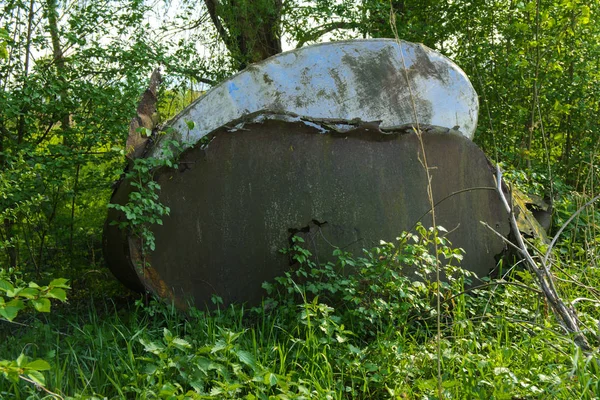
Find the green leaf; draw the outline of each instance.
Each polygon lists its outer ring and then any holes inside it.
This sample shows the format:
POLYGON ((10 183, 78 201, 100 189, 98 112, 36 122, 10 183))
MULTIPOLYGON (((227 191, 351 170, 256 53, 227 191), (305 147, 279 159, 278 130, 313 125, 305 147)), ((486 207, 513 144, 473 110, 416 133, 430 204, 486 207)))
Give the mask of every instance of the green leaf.
POLYGON ((196 378, 196 380, 189 382, 190 386, 198 393, 203 393, 204 391, 204 383, 202 379, 198 378, 196 378))
POLYGON ((66 300, 66 292, 64 289, 60 288, 52 288, 47 294, 48 297, 54 298, 63 302, 67 301, 66 300))
POLYGON ((5 292, 10 291, 14 291, 14 286, 9 282, 5 280, 0 279, 0 290, 1 290, 5 292))
POLYGON ((272 386, 276 385, 278 380, 276 375, 270 372, 269 372, 265 374, 263 381, 263 383, 272 386))
POLYGON ((216 353, 227 348, 227 344, 222 340, 218 340, 212 348, 211 351, 211 353, 216 353))
POLYGON ((250 353, 246 351, 241 350, 236 352, 237 355, 240 361, 253 369, 257 368, 256 367, 256 362, 254 358, 250 353))
POLYGON ((19 367, 23 367, 24 363, 27 359, 27 358, 24 353, 21 353, 18 357, 16 361, 16 365, 19 367))
POLYGON ((39 299, 33 299, 32 302, 33 304, 35 309, 39 312, 50 312, 51 308, 51 304, 49 299, 45 298, 41 298, 39 299))
POLYGON ((177 348, 182 350, 191 348, 192 347, 190 343, 187 341, 183 339, 179 338, 175 338, 172 340, 172 344, 177 348))
POLYGON ((140 343, 144 346, 144 350, 148 352, 150 352, 154 354, 158 354, 166 348, 161 344, 157 342, 152 342, 142 339, 140 339, 140 343))
POLYGON ((148 375, 152 375, 158 370, 158 366, 154 364, 147 364, 143 369, 143 373, 148 375))
POLYGON ((12 365, 15 363, 11 363, 6 366, 0 364, 0 368, 2 368, 2 370, 3 376, 13 382, 19 382, 20 377, 19 379, 18 369, 12 365))
POLYGON ((173 396, 177 393, 177 389, 173 384, 169 383, 165 383, 160 390, 159 395, 160 397, 164 398, 168 396, 167 398, 172 398, 169 396, 173 396))
POLYGON ((26 372, 25 376, 41 386, 45 386, 45 379, 42 373, 34 370, 31 370, 26 372))
POLYGON ((589 6, 583 5, 580 10, 579 22, 583 25, 589 24, 590 20, 590 15, 591 15, 589 6))
POLYGON ((25 288, 18 293, 19 296, 22 297, 29 299, 34 299, 38 297, 40 293, 38 289, 32 288, 25 288))
POLYGON ((22 300, 15 299, 7 303, 0 305, 0 315, 9 321, 12 321, 25 306, 22 300))
POLYGON ((10 297, 17 297, 19 294, 23 289, 24 288, 18 287, 16 288, 13 289, 15 290, 8 290, 6 293, 7 296, 10 297))
POLYGON ((70 289, 70 287, 71 286, 67 285, 68 279, 61 278, 57 278, 57 279, 52 280, 49 285, 51 287, 59 288, 70 289))
POLYGON ((51 368, 50 364, 46 361, 41 359, 38 359, 33 361, 26 364, 25 368, 33 369, 34 370, 41 371, 50 370, 51 368))

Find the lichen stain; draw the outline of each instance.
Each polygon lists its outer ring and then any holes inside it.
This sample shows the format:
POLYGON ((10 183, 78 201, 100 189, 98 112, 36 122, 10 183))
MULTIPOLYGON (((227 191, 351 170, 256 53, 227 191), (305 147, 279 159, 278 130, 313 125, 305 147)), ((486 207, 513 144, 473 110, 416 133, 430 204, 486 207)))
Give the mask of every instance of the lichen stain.
POLYGON ((304 67, 306 68, 303 68, 301 73, 300 74, 300 83, 304 85, 305 86, 310 86, 311 80, 311 72, 309 68, 308 67, 304 67))
POLYGON ((436 61, 432 61, 429 56, 425 51, 415 51, 415 60, 412 66, 408 69, 409 79, 416 75, 428 80, 433 77, 442 82, 446 87, 450 79, 450 70, 448 67, 447 63, 436 61))
POLYGON ((303 96, 299 96, 297 97, 296 97, 294 102, 296 107, 299 109, 303 108, 309 105, 310 104, 303 96))
POLYGON ((264 83, 268 85, 274 82, 272 78, 270 78, 268 73, 264 73, 263 76, 264 83))
POLYGON ((338 71, 336 69, 330 68, 329 70, 329 74, 335 82, 336 92, 338 98, 343 99, 348 97, 347 92, 348 91, 347 84, 344 79, 342 79, 339 75, 338 71))
MULTIPOLYGON (((353 56, 347 55, 342 57, 342 61, 349 66, 355 76, 355 80, 358 84, 356 89, 361 107, 379 110, 388 110, 398 113, 403 111, 408 114, 403 116, 408 121, 415 122, 412 110, 413 100, 418 110, 423 110, 418 116, 420 122, 427 123, 431 121, 432 113, 432 103, 424 100, 417 94, 412 97, 406 81, 406 76, 398 71, 394 61, 397 56, 397 48, 383 48, 376 62, 370 56, 353 56), (397 91, 386 89, 391 87, 399 88, 397 91)), ((416 53, 421 57, 428 60, 424 68, 428 71, 432 69, 431 63, 425 54, 416 53)), ((409 73, 409 82, 413 82, 409 73)))
POLYGON ((281 99, 285 99, 287 95, 278 90, 273 92, 272 107, 273 109, 277 110, 281 109, 281 110, 285 109, 285 103, 286 102, 281 99))

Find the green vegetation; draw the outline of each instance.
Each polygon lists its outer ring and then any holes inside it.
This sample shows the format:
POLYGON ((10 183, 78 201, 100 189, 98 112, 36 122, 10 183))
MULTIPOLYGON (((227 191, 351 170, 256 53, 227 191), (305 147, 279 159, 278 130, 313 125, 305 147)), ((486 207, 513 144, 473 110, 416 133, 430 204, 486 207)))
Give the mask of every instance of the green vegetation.
MULTIPOLYGON (((5 320, 10 322, 14 320, 20 312, 32 306, 36 311, 48 313, 51 309, 50 298, 66 302, 66 293, 65 289, 69 289, 66 280, 60 278, 52 280, 47 286, 41 286, 31 281, 27 286, 21 280, 14 283, 10 279, 16 274, 1 270, 0 281, 0 316, 5 320)), ((0 370, 3 376, 15 383, 21 379, 39 385, 45 385, 45 379, 41 371, 50 370, 51 366, 46 361, 38 359, 31 362, 25 354, 21 353, 15 361, 0 360, 0 370)))
MULTIPOLYGON (((259 398, 406 399, 439 398, 439 382, 445 398, 517 399, 524 398, 594 399, 599 397, 600 216, 597 205, 588 206, 565 228, 551 252, 549 266, 559 296, 577 312, 580 328, 593 350, 583 352, 559 324, 525 265, 504 259, 494 280, 466 291, 470 277, 459 268, 461 253, 443 239, 443 231, 418 230, 359 256, 336 251, 336 262, 317 266, 298 238, 289 253, 297 262, 295 271, 264 285, 270 295, 260 307, 248 309, 239 304, 212 312, 193 310, 184 315, 171 306, 129 294, 105 271, 101 254, 101 234, 113 182, 122 175, 127 128, 151 71, 160 64, 167 79, 159 94, 159 120, 170 118, 210 87, 249 63, 279 52, 283 45, 300 46, 331 38, 392 37, 424 43, 450 57, 467 72, 480 96, 481 111, 475 139, 518 189, 554 199, 553 233, 597 193, 600 130, 600 1, 415 0, 305 1, 259 0, 103 1, 3 0, 0 8, 0 399, 96 398, 100 399, 259 398), (433 277, 437 257, 453 266, 445 272, 453 279, 439 286, 433 277), (408 279, 402 272, 407 264, 416 267, 421 280, 408 279), (52 299, 59 301, 49 314, 52 299)), ((140 186, 122 211, 131 215, 126 227, 137 231, 150 252, 153 245, 145 224, 158 222, 169 211, 156 202, 152 170, 163 160, 137 160, 127 176, 140 186)), ((547 244, 529 243, 536 261, 547 251, 547 244)))
MULTIPOLYGON (((498 280, 464 294, 465 285, 472 277, 458 267, 462 252, 454 249, 435 231, 418 226, 416 234, 403 234, 396 243, 384 243, 359 257, 336 250, 336 262, 317 266, 297 236, 290 252, 298 268, 264 287, 271 293, 260 307, 249 309, 236 305, 210 313, 192 309, 187 315, 153 299, 147 306, 140 300, 123 305, 107 299, 94 301, 89 308, 67 307, 49 316, 46 324, 31 316, 26 322, 29 326, 16 329, 0 348, 4 355, 17 356, 23 349, 31 358, 42 357, 52 364, 46 374, 46 387, 66 398, 154 398, 173 399, 346 398, 436 398, 436 282, 431 279, 436 261, 429 249, 437 236, 439 256, 448 262, 449 283, 441 284, 441 346, 444 396, 448 398, 564 398, 594 398, 600 389, 600 371, 595 354, 585 357, 561 331, 547 309, 528 272, 521 270, 513 272, 514 281, 498 280), (411 280, 401 273, 406 266, 416 267, 421 280, 411 280)), ((3 380, 0 385, 3 398, 51 398, 28 383, 3 380)), ((584 307, 579 314, 583 322, 595 322, 595 307, 584 307)), ((587 278, 598 282, 598 272, 590 272, 587 278)), ((566 282, 560 289, 568 290, 572 285, 566 282)))

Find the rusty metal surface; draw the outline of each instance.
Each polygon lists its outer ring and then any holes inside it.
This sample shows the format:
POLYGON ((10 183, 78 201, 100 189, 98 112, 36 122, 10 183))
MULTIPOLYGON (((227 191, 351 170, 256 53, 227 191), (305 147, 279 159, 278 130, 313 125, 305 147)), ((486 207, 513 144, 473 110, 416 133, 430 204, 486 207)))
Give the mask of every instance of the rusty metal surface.
POLYGON ((416 123, 456 128, 463 135, 472 139, 477 124, 478 112, 478 98, 470 82, 462 70, 447 58, 423 45, 389 39, 367 39, 326 43, 289 51, 255 64, 213 88, 167 124, 176 130, 160 137, 157 147, 149 149, 149 155, 161 157, 161 145, 169 139, 177 139, 186 146, 194 144, 208 133, 225 125, 234 126, 235 122, 251 114, 259 112, 287 113, 309 118, 372 121, 381 121, 381 127, 388 130, 396 126, 416 123), (188 121, 194 121, 194 128, 189 128, 188 121))
MULTIPOLYGON (((104 259, 113 274, 128 288, 134 291, 141 292, 145 291, 145 287, 141 282, 135 269, 130 250, 128 232, 120 229, 112 222, 124 222, 126 219, 124 214, 114 209, 109 209, 106 221, 104 226, 103 239, 104 259)), ((131 187, 127 181, 121 181, 114 191, 110 201, 113 204, 126 204, 131 191, 131 187)))
MULTIPOLYGON (((364 125, 346 133, 322 132, 322 127, 313 127, 300 122, 267 120, 261 123, 247 123, 242 131, 231 132, 224 128, 217 131, 207 148, 189 148, 182 156, 178 169, 163 169, 156 176, 161 188, 160 201, 171 208, 171 216, 164 219, 164 225, 152 227, 156 238, 156 251, 151 254, 151 270, 144 272, 143 285, 161 296, 174 299, 181 305, 189 301, 201 307, 209 303, 213 294, 220 296, 227 302, 259 302, 263 292, 260 285, 290 269, 287 257, 278 251, 289 245, 290 229, 316 228, 313 221, 324 223, 310 245, 321 261, 330 257, 333 249, 329 243, 359 254, 362 248, 371 248, 382 240, 393 241, 401 231, 410 229, 429 210, 425 174, 418 155, 419 145, 415 134, 386 134, 364 125)), ((444 199, 436 208, 438 223, 451 231, 450 238, 456 246, 466 250, 463 266, 483 276, 495 265, 494 256, 503 250, 503 241, 479 222, 484 221, 507 237, 510 227, 494 190, 464 190, 470 188, 495 186, 484 153, 468 139, 455 133, 423 135, 433 178, 433 191, 436 201, 444 199)), ((121 236, 114 234, 106 240, 105 252, 117 254, 110 259, 112 271, 135 270, 121 236)))

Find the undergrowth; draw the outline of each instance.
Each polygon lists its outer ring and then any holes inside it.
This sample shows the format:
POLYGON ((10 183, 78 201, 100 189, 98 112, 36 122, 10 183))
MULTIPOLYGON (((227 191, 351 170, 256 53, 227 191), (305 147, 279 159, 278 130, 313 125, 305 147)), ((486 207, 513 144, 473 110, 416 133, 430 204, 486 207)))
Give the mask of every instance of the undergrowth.
MULTIPOLYGON (((12 360, 22 353, 33 359, 41 357, 50 363, 51 369, 45 372, 47 388, 66 399, 406 399, 437 398, 437 338, 433 240, 437 240, 440 259, 444 261, 446 278, 441 291, 443 389, 445 398, 470 399, 515 399, 530 398, 593 399, 600 392, 598 364, 590 357, 583 356, 555 323, 538 292, 522 288, 532 280, 527 271, 513 271, 518 282, 490 281, 472 290, 467 289, 477 279, 458 267, 462 251, 450 247, 442 232, 417 227, 417 234, 404 233, 395 243, 384 243, 358 257, 336 249, 333 261, 318 266, 297 236, 289 253, 297 263, 289 273, 264 286, 269 295, 258 308, 233 305, 210 312, 193 309, 185 315, 166 303, 137 301, 118 305, 110 300, 99 300, 76 313, 60 312, 45 316, 25 315, 20 324, 2 328, 1 353, 12 360)), ((14 382, 0 379, 1 399, 49 399, 55 397, 24 381, 14 382)), ((593 321, 593 315, 584 314, 584 319, 593 321)))

